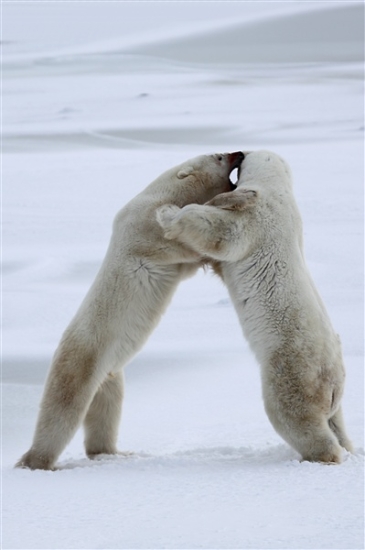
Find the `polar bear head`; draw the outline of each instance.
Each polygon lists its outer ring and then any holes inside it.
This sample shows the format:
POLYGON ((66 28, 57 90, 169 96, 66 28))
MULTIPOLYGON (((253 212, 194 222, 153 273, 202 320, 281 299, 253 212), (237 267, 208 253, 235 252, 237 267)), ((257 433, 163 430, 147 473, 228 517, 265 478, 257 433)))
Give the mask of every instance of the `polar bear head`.
POLYGON ((282 204, 294 201, 291 170, 286 162, 278 155, 269 151, 263 150, 243 153, 243 158, 238 168, 238 179, 235 191, 229 195, 217 196, 207 204, 214 206, 219 206, 228 210, 244 210, 249 206, 253 206, 257 204, 269 203, 272 205, 276 202, 282 204))
POLYGON ((217 196, 207 203, 209 205, 243 214, 252 235, 257 243, 262 243, 269 240, 297 237, 301 242, 302 224, 300 214, 293 194, 291 170, 285 161, 278 155, 269 151, 253 151, 245 154, 238 170, 237 188, 233 192, 217 196))
POLYGON ((211 199, 218 194, 234 190, 236 186, 230 181, 230 176, 233 170, 239 167, 244 156, 242 152, 206 155, 202 155, 189 160, 171 169, 166 172, 151 184, 151 191, 155 192, 158 187, 159 198, 166 203, 171 203, 181 207, 191 203, 203 204, 211 199))
POLYGON ((270 234, 276 238, 290 237, 297 238, 302 244, 302 220, 293 193, 292 174, 289 166, 278 154, 265 150, 246 153, 238 171, 237 190, 232 194, 251 192, 251 205, 254 203, 255 217, 257 224, 257 232, 265 234, 266 238, 270 234))
POLYGON ((245 154, 238 171, 238 178, 237 187, 248 186, 252 184, 257 185, 268 192, 272 191, 275 194, 279 194, 285 191, 292 192, 292 176, 291 171, 287 163, 278 155, 270 151, 262 150, 245 154))

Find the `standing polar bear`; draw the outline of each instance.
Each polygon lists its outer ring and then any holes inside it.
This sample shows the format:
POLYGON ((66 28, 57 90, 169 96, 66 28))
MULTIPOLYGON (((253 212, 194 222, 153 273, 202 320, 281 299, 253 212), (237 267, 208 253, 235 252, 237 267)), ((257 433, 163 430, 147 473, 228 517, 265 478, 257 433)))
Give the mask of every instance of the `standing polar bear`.
POLYGON ((190 205, 181 209, 176 206, 163 206, 157 212, 158 221, 163 228, 165 237, 182 243, 196 250, 201 256, 215 261, 214 267, 226 284, 238 315, 245 335, 260 364, 265 407, 270 420, 277 432, 307 460, 328 463, 340 463, 342 458, 341 446, 350 451, 352 446, 345 432, 340 403, 343 392, 345 375, 339 338, 334 332, 324 306, 307 269, 303 255, 301 218, 293 195, 290 170, 283 160, 272 152, 260 151, 246 154, 239 171, 237 190, 213 198, 207 205, 190 205))
POLYGON ((142 346, 159 321, 180 281, 184 278, 193 275, 202 264, 199 254, 178 242, 166 240, 156 218, 156 208, 171 202, 181 208, 192 202, 202 204, 220 193, 229 191, 232 187, 229 177, 232 171, 238 167, 243 157, 241 152, 231 154, 199 156, 165 172, 131 201, 118 213, 114 222, 112 238, 104 261, 94 283, 64 334, 56 351, 46 383, 32 446, 18 462, 17 467, 52 470, 58 457, 81 423, 84 422, 86 454, 90 457, 103 453, 117 454, 116 444, 123 394, 123 381, 122 368, 142 346))

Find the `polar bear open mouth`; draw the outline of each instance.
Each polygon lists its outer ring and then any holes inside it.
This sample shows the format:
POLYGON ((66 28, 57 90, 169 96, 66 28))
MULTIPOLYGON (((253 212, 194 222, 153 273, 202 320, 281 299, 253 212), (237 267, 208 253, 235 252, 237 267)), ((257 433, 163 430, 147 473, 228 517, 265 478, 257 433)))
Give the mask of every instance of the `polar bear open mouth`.
MULTIPOLYGON (((246 152, 241 152, 240 160, 237 159, 234 167, 230 175, 230 180, 233 187, 237 189, 237 185, 240 178, 243 166, 243 162, 246 158, 250 151, 244 151, 246 152)), ((237 153, 232 153, 235 154, 237 153)))
POLYGON ((237 188, 237 184, 239 177, 238 173, 239 171, 239 167, 235 167, 231 172, 229 176, 231 188, 232 191, 236 189, 237 188))
POLYGON ((231 190, 235 190, 237 188, 237 184, 239 177, 241 164, 246 156, 240 151, 232 153, 231 153, 232 165, 231 171, 229 177, 231 185, 231 190))

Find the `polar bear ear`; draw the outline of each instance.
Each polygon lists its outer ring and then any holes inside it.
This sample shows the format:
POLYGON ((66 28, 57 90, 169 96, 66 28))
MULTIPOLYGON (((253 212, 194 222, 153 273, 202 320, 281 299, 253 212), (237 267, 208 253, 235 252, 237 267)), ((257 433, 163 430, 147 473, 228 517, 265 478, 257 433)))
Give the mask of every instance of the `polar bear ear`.
POLYGON ((216 207, 226 210, 237 211, 242 211, 250 207, 254 206, 258 198, 258 194, 255 190, 241 189, 234 190, 236 191, 221 194, 216 196, 210 201, 205 204, 216 207))
POLYGON ((183 179, 187 177, 192 174, 193 174, 194 170, 194 167, 192 166, 187 166, 185 167, 177 173, 177 178, 179 179, 183 179))

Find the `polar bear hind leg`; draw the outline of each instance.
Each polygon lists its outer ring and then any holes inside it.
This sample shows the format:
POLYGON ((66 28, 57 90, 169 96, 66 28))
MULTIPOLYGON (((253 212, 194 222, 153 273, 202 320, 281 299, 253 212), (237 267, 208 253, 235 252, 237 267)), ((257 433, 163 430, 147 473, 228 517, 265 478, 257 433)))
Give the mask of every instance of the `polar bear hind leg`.
POLYGON ((124 382, 123 377, 123 372, 121 371, 114 374, 109 374, 104 382, 98 389, 90 406, 84 421, 85 439, 85 447, 86 453, 89 458, 93 458, 99 454, 118 454, 116 446, 118 431, 121 415, 124 382))
POLYGON ((85 417, 88 409, 105 375, 100 369, 96 356, 81 345, 77 344, 73 338, 69 336, 60 345, 55 355, 45 388, 32 446, 28 452, 23 455, 15 466, 24 468, 52 470, 59 455, 75 433, 85 417))
POLYGON ((340 445, 353 454, 354 451, 352 443, 348 437, 346 433, 342 412, 342 408, 340 406, 335 414, 328 420, 329 427, 335 435, 338 440, 340 445))

